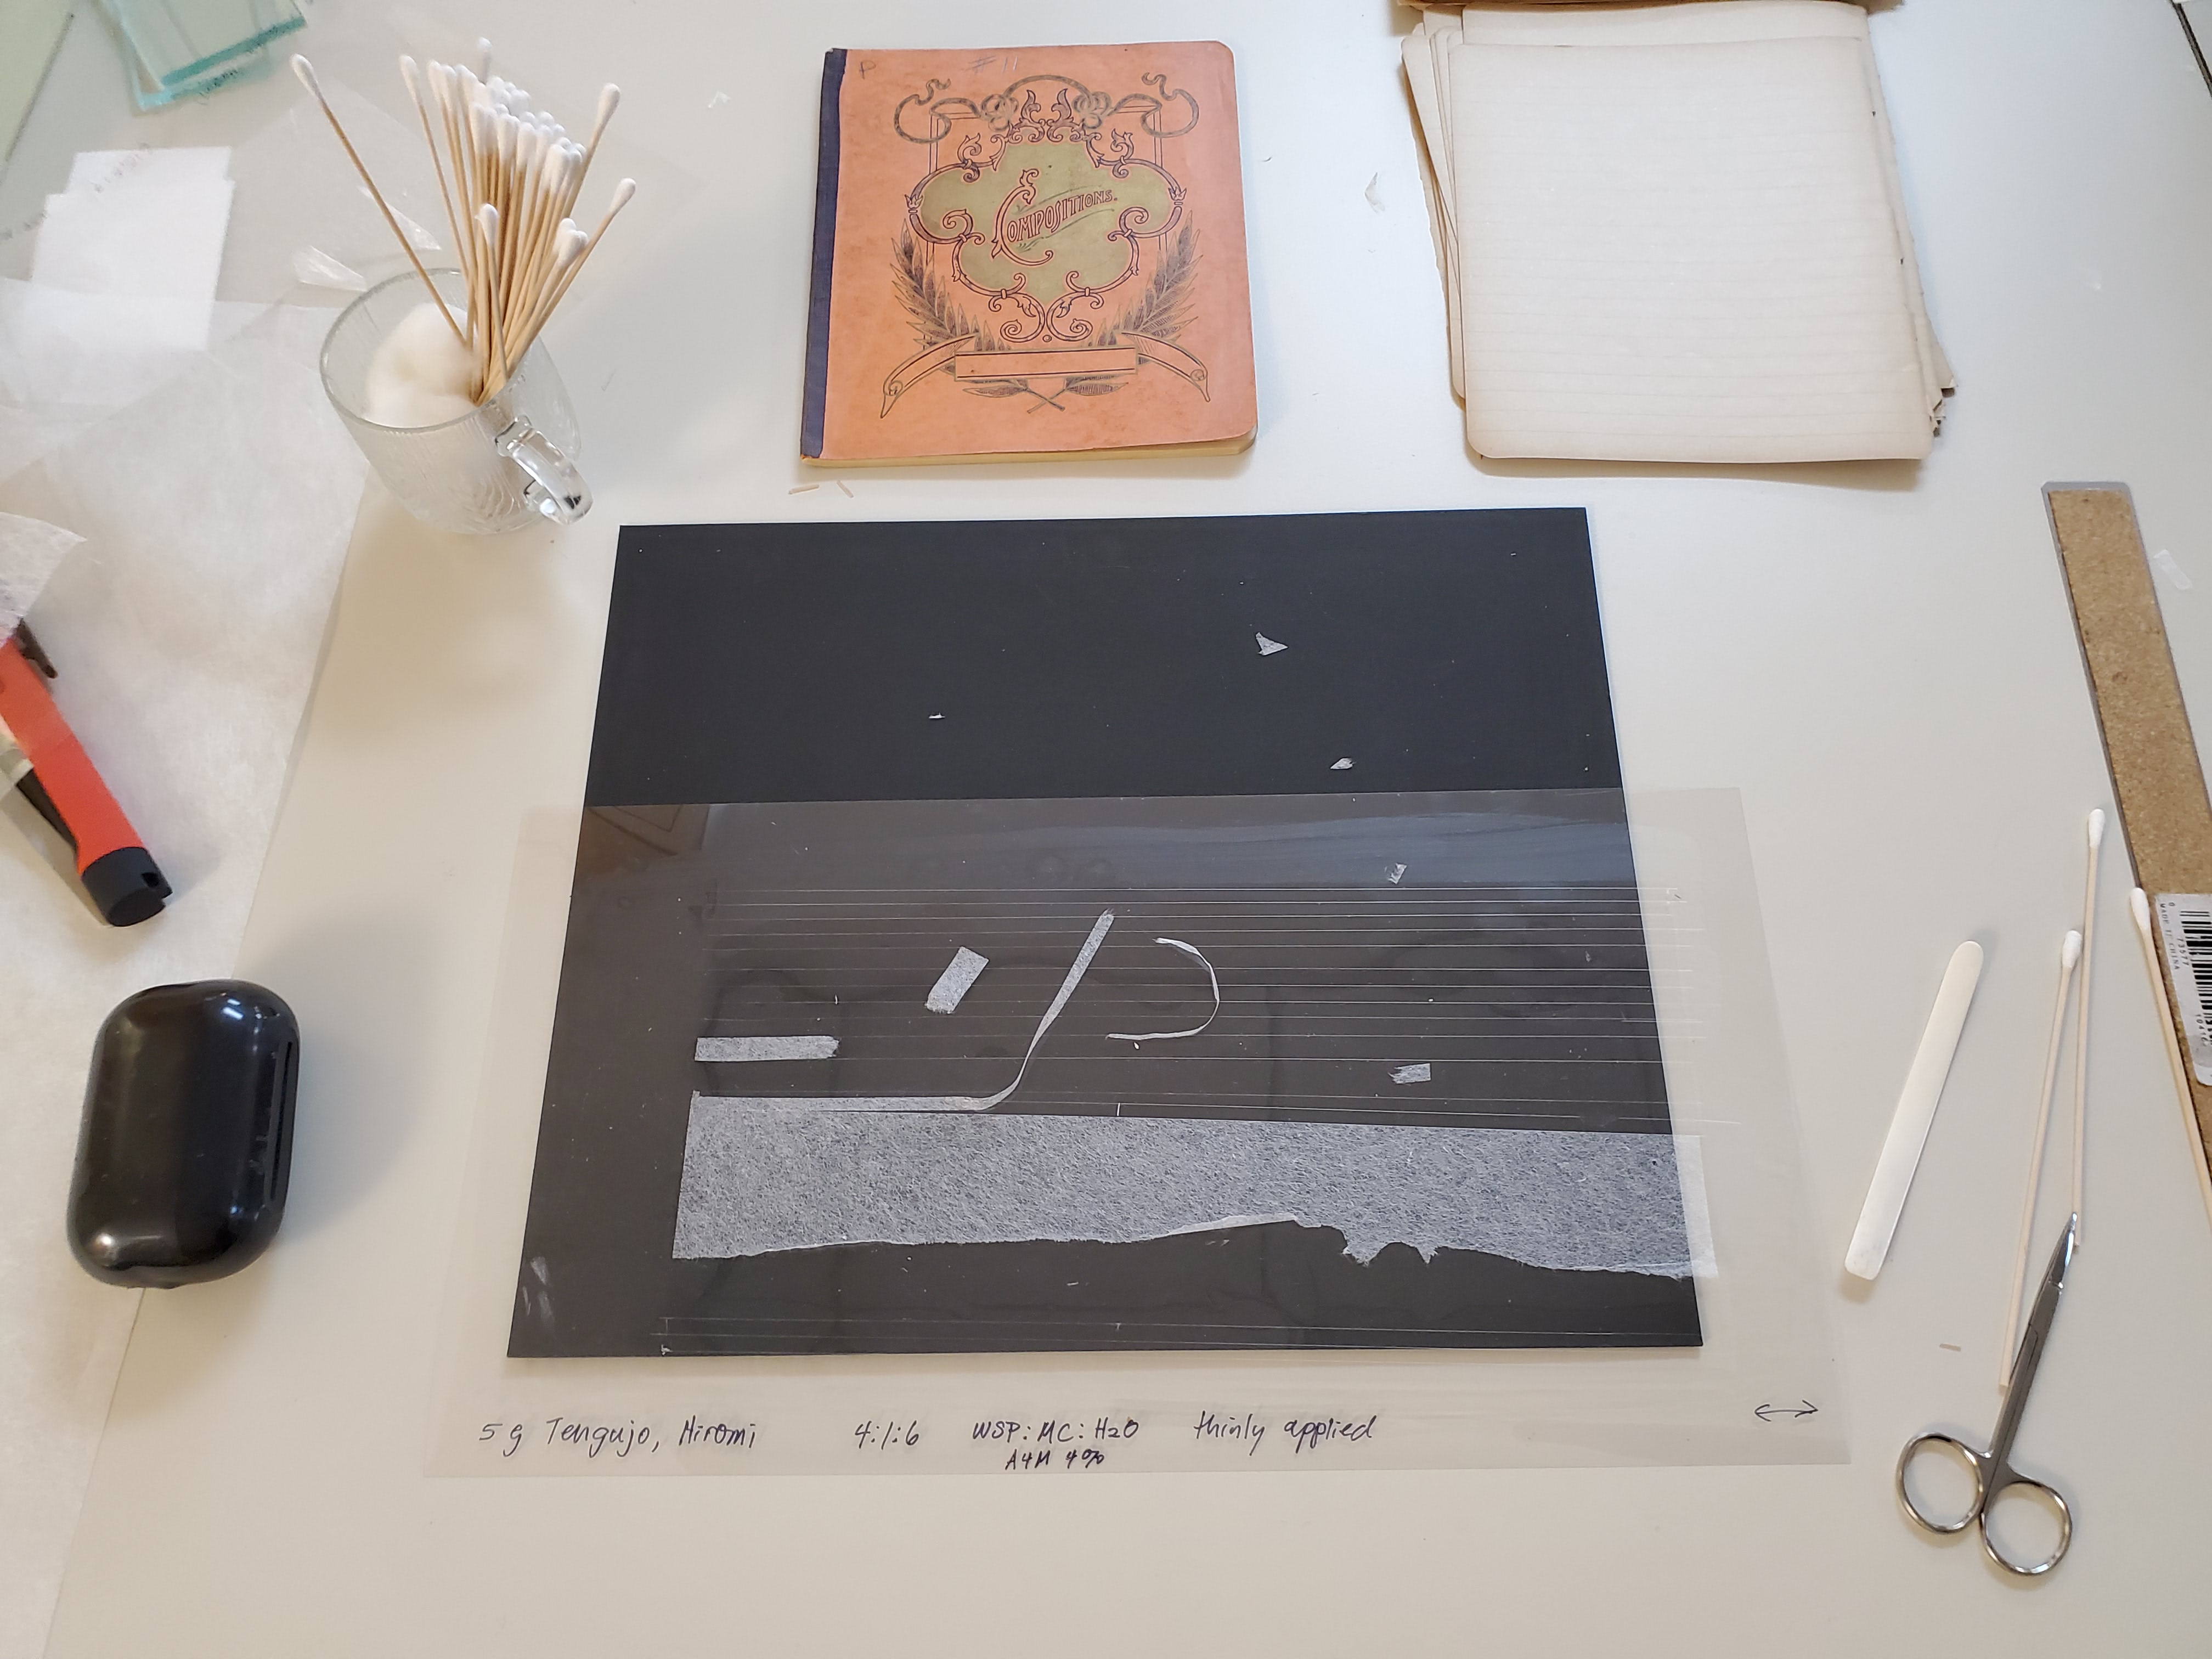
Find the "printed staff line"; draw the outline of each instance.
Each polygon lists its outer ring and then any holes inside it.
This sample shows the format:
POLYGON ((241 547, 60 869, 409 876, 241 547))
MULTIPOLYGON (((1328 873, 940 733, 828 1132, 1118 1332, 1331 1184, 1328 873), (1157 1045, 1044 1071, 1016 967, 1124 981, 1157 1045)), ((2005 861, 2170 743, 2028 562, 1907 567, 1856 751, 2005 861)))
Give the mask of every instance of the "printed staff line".
MULTIPOLYGON (((1648 969, 1648 963, 1468 963, 1463 973, 1640 973, 1648 969)), ((1251 967, 1266 973, 1452 973, 1445 963, 1380 963, 1318 964, 1303 969, 1295 963, 1255 963, 1251 967)), ((742 947, 719 947, 711 952, 717 963, 748 963, 748 970, 756 973, 793 973, 804 964, 742 947)), ((842 958, 858 955, 858 951, 835 951, 814 966, 814 971, 882 972, 885 963, 857 963, 848 969, 837 966, 842 958)), ((1006 963, 994 959, 990 969, 1004 979, 1007 973, 1034 973, 1048 976, 1048 963, 1006 963)), ((1151 963, 1123 962, 1099 969, 1102 973, 1158 973, 1162 969, 1151 963)), ((1532 949, 1507 944, 1497 949, 1532 949)), ((1456 944, 1437 949, 1469 949, 1456 944)), ((1387 956, 1387 949, 1375 949, 1378 956, 1387 956)), ((915 951, 915 961, 926 960, 915 951)), ((1246 977, 1240 984, 1255 984, 1246 977)))
MULTIPOLYGON (((1547 1024, 1615 1030, 1625 1024, 1657 1027, 1656 1015, 1581 1015, 1568 1013, 1441 1013, 1431 1008, 1425 1013, 1331 1013, 1310 1016, 1297 1024, 1300 1030, 1312 1030, 1313 1024, 1419 1026, 1422 1029, 1474 1024, 1547 1024)), ((853 1038, 909 1030, 937 1030, 966 1038, 997 1035, 1003 1029, 1015 1034, 1024 1029, 1020 1014, 1009 1011, 949 1022, 941 1015, 847 1015, 838 1024, 838 1032, 853 1038)), ((1222 1013, 1214 1018, 1214 1030, 1264 1033, 1277 1028, 1274 1017, 1255 1013, 1222 1013)), ((1106 1023, 1127 1025, 1131 1014, 1170 1018, 1188 1004, 1162 1001, 1130 1003, 1106 1023)), ((705 1030, 707 1037, 763 1037, 777 1035, 765 1030, 705 1030)))
POLYGON ((1147 884, 1141 888, 1114 885, 1010 887, 985 885, 941 887, 908 885, 884 887, 776 887, 762 890, 792 896, 789 900, 763 899, 763 902, 796 902, 805 899, 827 900, 832 895, 858 896, 831 901, 840 902, 908 898, 921 902, 924 895, 994 895, 1021 901, 1052 896, 1101 895, 1125 897, 1145 892, 1197 894, 1210 898, 1228 895, 1372 894, 1379 897, 1431 894, 1534 892, 1640 892, 1638 883, 1581 882, 1522 883, 1471 880, 1465 883, 1382 884, 1373 885, 1323 882, 1290 885, 1147 884))
MULTIPOLYGON (((1491 1019, 1656 1019, 1650 999, 1630 996, 1620 1000, 1513 1001, 1477 998, 1319 998, 1314 997, 1224 999, 1223 1006, 1267 1011, 1235 1016, 1244 1020, 1273 1019, 1287 1012, 1340 1007, 1410 1011, 1403 1013, 1319 1014, 1310 1017, 1334 1019, 1373 1018, 1417 1019, 1429 1017, 1491 1019), (1609 1011, 1588 1014, 1547 1013, 1534 1011, 1571 1008, 1609 1011), (1465 1010, 1490 1007, 1505 1012, 1480 1015, 1465 1010)), ((816 1017, 835 1011, 845 1019, 892 1021, 910 1019, 923 1025, 922 1014, 909 1007, 903 987, 896 995, 845 1001, 785 1002, 710 1016, 712 1019, 730 1023, 816 1017)), ((927 1029, 966 1030, 977 1020, 1016 1020, 1030 1010, 1027 1001, 996 1000, 979 1006, 963 1001, 954 1025, 939 1015, 928 1020, 927 1029)), ((1158 997, 1123 996, 1099 1000, 1100 1004, 1124 1008, 1143 1008, 1188 1001, 1178 988, 1164 988, 1158 997)))
MULTIPOLYGON (((1648 1035, 1658 1030, 1656 1019, 1603 1021, 1565 1016, 1530 1017, 1522 1021, 1503 1016, 1334 1016, 1297 1022, 1297 1035, 1307 1037, 1354 1037, 1370 1034, 1363 1030, 1328 1031, 1314 1029, 1319 1025, 1364 1027, 1406 1026, 1418 1032, 1449 1028, 1462 1031, 1473 1026, 1549 1024, 1569 1028, 1544 1035, 1620 1037, 1648 1035), (1631 1024, 1649 1030, 1632 1031, 1621 1029, 1631 1024)), ((1013 1015, 950 1024, 939 1016, 928 1024, 918 1018, 839 1022, 836 1033, 848 1042, 928 1036, 947 1042, 1018 1037, 1024 1030, 1013 1015)), ((1212 1034, 1261 1037, 1276 1034, 1275 1024, 1253 1017, 1217 1017, 1212 1034)), ((1139 1005, 1109 1018, 1097 1017, 1098 1024, 1127 1024, 1133 1015, 1170 1018, 1183 1007, 1139 1005)), ((749 1031, 713 1031, 703 1035, 713 1039, 769 1035, 749 1031)), ((1088 1029, 1068 1017, 1069 1030, 1088 1029)))
MULTIPOLYGON (((1433 924, 1418 927, 1383 927, 1364 925, 1273 927, 1226 927, 1188 916, 1158 913, 1127 918, 1130 926, 1142 929, 1167 926, 1246 948, 1291 948, 1285 941, 1307 939, 1352 942, 1379 949, 1409 942, 1449 943, 1470 938, 1522 941, 1532 948, 1559 949, 1589 939, 1611 949, 1628 948, 1645 938, 1647 931, 1632 924, 1617 927, 1579 924, 1557 927, 1433 924)), ((848 931, 733 927, 708 934, 716 944, 744 943, 763 949, 807 946, 829 949, 896 948, 923 951, 949 950, 952 939, 1030 943, 1048 950, 1073 929, 1058 927, 1025 930, 977 925, 963 920, 916 927, 908 932, 872 926, 848 931)))
MULTIPOLYGON (((1617 931, 1640 926, 1640 917, 1630 911, 1535 916, 1425 911, 1414 913, 1268 911, 1223 915, 1210 920, 1205 913, 1151 906, 1122 911, 1133 920, 1148 915, 1182 921, 1204 921, 1221 931, 1240 933, 1322 933, 1358 931, 1422 931, 1416 924, 1428 923, 1433 927, 1513 927, 1531 932, 1617 931), (1274 921, 1310 924, 1278 927, 1248 925, 1274 921)), ((951 917, 815 916, 712 917, 716 922, 748 924, 727 930, 779 936, 865 937, 875 932, 895 929, 933 933, 950 923, 1027 937, 1051 935, 1075 924, 1050 917, 1002 916, 969 910, 951 917), (793 926, 800 921, 826 924, 815 929, 793 926), (1033 921, 1045 924, 1038 927, 1020 926, 1033 921)))
MULTIPOLYGON (((1441 981, 1435 979, 1373 987, 1376 990, 1416 989, 1490 991, 1535 990, 1638 991, 1648 982, 1641 968, 1594 968, 1583 963, 1554 969, 1533 964, 1468 969, 1468 973, 1603 972, 1639 975, 1627 983, 1562 984, 1557 981, 1441 981)), ((1238 988, 1293 991, 1303 988, 1350 990, 1363 988, 1358 982, 1335 979, 1255 980, 1239 975, 1238 988)), ((794 976, 787 969, 763 968, 723 970, 733 975, 718 989, 732 989, 763 983, 783 986, 794 976)), ((856 978, 869 986, 883 986, 883 979, 856 969, 834 975, 819 975, 815 981, 828 996, 830 986, 850 986, 856 978)), ((1435 966, 1377 963, 1362 971, 1437 975, 1441 970, 1435 966)), ((1041 982, 1050 983, 1050 975, 1041 969, 1027 969, 1008 965, 1000 975, 1002 985, 1017 975, 1031 974, 1041 982)), ((1284 1001, 1313 1000, 1285 998, 1284 1001)), ((1000 972, 998 963, 991 971, 1000 972)))
MULTIPOLYGON (((1146 932, 1164 928, 1204 937, 1220 946, 1254 949, 1304 948, 1304 940, 1382 949, 1411 943, 1453 944, 1472 940, 1518 943, 1530 949, 1639 949, 1654 931, 1638 927, 1632 917, 1620 926, 1587 923, 1547 926, 1432 922, 1415 927, 1358 923, 1275 927, 1230 927, 1203 919, 1157 912, 1127 918, 1129 926, 1146 932)), ((706 937, 716 948, 748 947, 764 951, 895 948, 921 952, 950 951, 956 943, 993 944, 1004 950, 1054 951, 1071 931, 1081 937, 1079 926, 1027 930, 980 925, 964 917, 903 928, 872 925, 846 930, 771 929, 739 926, 712 929, 706 937)))
MULTIPOLYGON (((1455 921, 1495 915, 1522 915, 1544 923, 1595 915, 1634 921, 1641 911, 1633 900, 1607 900, 1603 906, 1558 899, 1540 907, 1522 900, 1490 900, 1446 908, 1386 904, 1343 906, 1343 900, 1313 900, 1306 905, 1201 905, 1133 894, 1115 915, 1151 911, 1175 915, 1218 915, 1233 922, 1263 922, 1282 917, 1288 921, 1388 921, 1407 923, 1430 917, 1455 921)), ((893 914, 879 905, 862 905, 854 915, 825 907, 765 907, 750 902, 722 902, 708 910, 708 921, 756 921, 764 926, 787 922, 832 922, 854 927, 937 925, 950 915, 995 919, 1003 922, 1059 922, 1061 915, 1079 919, 1083 907, 1054 904, 1050 909, 1000 909, 994 905, 945 905, 927 915, 893 914)))
MULTIPOLYGON (((1279 1105, 1308 1102, 1350 1102, 1404 1101, 1408 1110, 1429 1110, 1437 1105, 1469 1104, 1501 1107, 1529 1106, 1563 1108, 1562 1115, 1582 1115, 1590 1112, 1615 1112, 1633 1109, 1665 1110, 1665 1102, 1650 1098, 1565 1097, 1516 1097, 1502 1095, 1404 1094, 1395 1085, 1391 1094, 1367 1093, 1341 1094, 1303 1091, 1283 1101, 1249 1103, 1252 1109, 1271 1109, 1279 1105)), ((1095 1104, 1103 1108, 1130 1103, 1139 1096, 1144 1103, 1220 1105, 1218 1092, 1147 1089, 1104 1098, 1090 1091, 1056 1094, 1048 1089, 1040 1091, 1036 1099, 1071 1104, 1095 1104)))
MULTIPOLYGON (((1319 1018, 1338 1019, 1368 1018, 1416 1019, 1432 1013, 1444 1018, 1498 1019, 1553 1019, 1629 1018, 1655 1019, 1656 1014, 1598 1015, 1546 1014, 1521 1012, 1542 1008, 1580 1008, 1620 1010, 1651 1007, 1648 999, 1584 1001, 1553 1000, 1528 1002, 1460 1000, 1440 1004, 1433 998, 1419 1003, 1401 1000, 1297 998, 1289 999, 1224 998, 1223 1006, 1275 1011, 1331 1007, 1401 1007, 1417 1011, 1404 1014, 1323 1015, 1319 1018), (1493 1007, 1515 1012, 1481 1015, 1445 1011, 1471 1007, 1493 1007)), ((775 1008, 774 1018, 798 1014, 812 1008, 844 1010, 848 1018, 921 1018, 904 1008, 902 997, 896 1006, 890 1000, 829 1004, 782 1004, 775 1008)), ((975 1004, 971 998, 960 1007, 960 1029, 966 1029, 972 1013, 984 1018, 1017 1018, 1027 1005, 1014 1001, 975 1004)), ((1148 1000, 1125 996, 1116 1000, 1121 1006, 1142 1006, 1182 1000, 1173 995, 1148 1000)), ((763 1009, 757 1018, 771 1018, 770 1011, 763 1009)), ((717 1017, 730 1019, 753 1017, 734 1014, 717 1017)), ((1249 1019, 1270 1017, 1255 1014, 1237 1017, 1249 1019)), ((943 1025, 942 1016, 933 1023, 943 1025)))
MULTIPOLYGON (((1586 950, 1642 953, 1646 933, 1637 928, 1564 927, 1553 929, 1488 927, 1400 929, 1352 928, 1253 930, 1244 933, 1193 925, 1193 919, 1156 915, 1131 919, 1129 926, 1140 930, 1170 927, 1219 944, 1216 948, 1255 951, 1351 948, 1378 952, 1409 948, 1504 948, 1550 952, 1586 950), (1312 939, 1317 943, 1282 942, 1285 934, 1312 939)), ((953 923, 907 938, 875 929, 846 934, 769 934, 739 928, 708 935, 709 948, 722 951, 833 954, 894 951, 920 956, 950 951, 955 943, 964 942, 1050 956, 1071 932, 1079 939, 1083 930, 1069 928, 1018 934, 953 923)), ((1121 943, 1115 954, 1127 955, 1134 948, 1121 943)))
MULTIPOLYGON (((1120 1063, 1212 1066, 1236 1065, 1370 1066, 1425 1058, 1437 1066, 1508 1064, 1566 1066, 1629 1063, 1656 1066, 1662 1062, 1657 1042, 1652 1038, 1624 1036, 1605 1040, 1635 1043, 1651 1052, 1625 1056, 1590 1054, 1486 1054, 1463 1051, 1441 1056, 1416 1041, 1397 1042, 1381 1037, 1366 1040, 1376 1045, 1372 1052, 1255 1055, 1147 1049, 1138 1044, 1134 1054, 1121 1048, 1038 1055, 1031 1065, 1033 1072, 1053 1065, 1093 1064, 1109 1057, 1120 1063)), ((1017 1050, 997 1054, 885 1052, 840 1055, 846 1076, 856 1066, 869 1067, 994 1065, 1019 1057, 1017 1050)), ((803 1066, 806 1077, 819 1075, 820 1061, 811 1060, 775 1061, 697 1061, 707 1066, 743 1065, 749 1075, 771 1075, 769 1066, 803 1066)), ((1538 1042, 1540 1038, 1481 1039, 1491 1045, 1516 1042, 1538 1042)), ((1346 1045, 1362 1039, 1339 1039, 1346 1045)))
MULTIPOLYGON (((1387 916, 1398 918, 1506 912, 1547 917, 1580 913, 1624 915, 1639 915, 1643 905, 1638 899, 1404 899, 1378 895, 1363 902, 1329 894, 1297 901, 1278 897, 1246 901, 1179 900, 1152 888, 1122 895, 1123 907, 1172 909, 1177 914, 1216 914, 1232 918, 1263 919, 1269 916, 1387 916)), ((708 914, 712 919, 756 914, 767 920, 811 919, 860 924, 881 915, 898 921, 929 921, 948 914, 1000 916, 1010 921, 1028 922, 1080 915, 1086 906, 1061 901, 1027 907, 985 902, 931 904, 927 907, 832 902, 801 905, 796 902, 722 899, 712 902, 708 914), (927 908, 929 915, 915 916, 901 913, 927 908)))
MULTIPOLYGON (((1360 942, 1320 942, 1311 945, 1233 945, 1237 951, 1290 951, 1303 956, 1316 951, 1370 951, 1376 954, 1400 951, 1632 951, 1626 945, 1548 945, 1523 938, 1509 940, 1364 940, 1360 942)), ((896 951, 902 956, 945 956, 945 945, 935 940, 915 940, 913 945, 882 945, 859 939, 850 945, 823 945, 817 951, 830 956, 877 956, 896 951)), ((734 933, 732 945, 716 944, 724 951, 772 952, 773 943, 734 933)), ((1155 917, 1133 923, 1133 927, 1169 927, 1173 919, 1155 917)), ((973 928, 973 939, 989 945, 996 937, 973 928)), ((1218 935, 1186 927, 1186 934, 1195 931, 1211 945, 1218 935)), ((1575 934, 1620 929, 1580 929, 1577 926, 1575 934)), ((1138 948, 1121 944, 1121 954, 1138 948)))
MULTIPOLYGON (((1085 1054, 1037 1054, 1031 1063, 1033 1073, 1056 1064, 1097 1064, 1101 1059, 1114 1058, 1125 1064, 1137 1059, 1153 1064, 1201 1065, 1374 1065, 1405 1056, 1395 1047, 1385 1056, 1264 1056, 1197 1055, 1165 1052, 1144 1052, 1133 1056, 1122 1050, 1098 1050, 1085 1054)), ((1431 1062, 1455 1066, 1516 1065, 1661 1066, 1662 1056, 1618 1058, 1562 1054, 1559 1055, 1455 1056, 1431 1062)), ((997 1055, 868 1055, 866 1063, 881 1066, 980 1065, 1019 1058, 1018 1054, 997 1055)), ((747 1071, 758 1073, 767 1063, 753 1062, 747 1071)), ((820 1062, 786 1062, 817 1066, 820 1062)), ((812 1097, 795 1091, 793 1098, 812 1097)))
POLYGON ((1265 1121, 1265 1114, 1304 1113, 1328 1118, 1349 1113, 1415 1119, 1543 1121, 1578 1124, 1594 1116, 1613 1118, 1634 1115, 1640 1122, 1651 1121, 1630 1110, 1641 1103, 1607 1103, 1595 1109, 1539 1109, 1558 1103, 1540 1102, 1520 1107, 1480 1100, 1466 1101, 1409 1095, 1402 1097, 1305 1097, 1287 1100, 1228 1103, 1147 1098, 1129 1096, 1102 1102, 1049 1097, 1018 1109, 1000 1108, 998 1115, 1106 1117, 1149 1112, 1177 1121, 1194 1114, 1232 1115, 1265 1121), (1070 1109, 1042 1110, 1039 1106, 1047 1103, 1070 1109))
POLYGON ((975 889, 887 890, 876 896, 716 895, 707 901, 709 916, 747 913, 836 916, 981 911, 1024 918, 1077 914, 1095 904, 1154 905, 1230 914, 1292 913, 1325 904, 1382 914, 1417 913, 1421 907, 1547 911, 1600 905, 1626 909, 1680 902, 1646 896, 1636 889, 1606 886, 1507 889, 1479 886, 1424 889, 1175 889, 1147 884, 1028 893, 975 889))

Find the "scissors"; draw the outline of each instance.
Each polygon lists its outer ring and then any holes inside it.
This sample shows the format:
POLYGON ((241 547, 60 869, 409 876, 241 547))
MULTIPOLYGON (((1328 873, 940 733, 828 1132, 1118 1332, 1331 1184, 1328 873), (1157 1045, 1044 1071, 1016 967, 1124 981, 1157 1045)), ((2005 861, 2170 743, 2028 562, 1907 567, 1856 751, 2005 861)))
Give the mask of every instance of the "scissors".
POLYGON ((2045 1270, 2013 1364, 2008 1389, 1986 1453, 1951 1435, 1930 1431, 1916 1436, 1905 1444, 1896 1468, 1896 1492, 1911 1520, 1931 1533, 1953 1535, 1978 1522, 1984 1553, 2000 1568, 2027 1577, 2048 1572, 2064 1557, 2071 1540, 2070 1509, 2062 1494, 2049 1484, 2021 1474, 2011 1463, 2010 1454, 2075 1250, 2080 1218, 2071 1215, 2045 1270), (2018 1489, 2045 1501, 2057 1515, 2059 1528, 2057 1544, 2046 1559, 2027 1565, 2002 1555, 1990 1534, 1989 1510, 2001 1496, 2018 1489), (1972 1471, 1975 1486, 1973 1499, 1963 1514, 1950 1521, 1930 1517, 1915 1501, 1907 1485, 1906 1470, 1918 1455, 1933 1449, 1957 1454, 1972 1471))

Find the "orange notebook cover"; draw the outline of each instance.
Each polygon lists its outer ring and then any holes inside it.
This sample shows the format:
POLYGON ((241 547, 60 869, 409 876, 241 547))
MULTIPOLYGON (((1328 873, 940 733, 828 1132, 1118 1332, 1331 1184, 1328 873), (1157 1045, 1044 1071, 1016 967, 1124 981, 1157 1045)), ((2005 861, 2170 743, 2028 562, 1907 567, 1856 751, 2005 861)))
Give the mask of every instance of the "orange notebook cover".
POLYGON ((896 462, 1088 453, 1236 451, 1250 444, 1256 409, 1232 55, 1218 42, 975 51, 830 51, 825 60, 801 454, 810 460, 896 462))

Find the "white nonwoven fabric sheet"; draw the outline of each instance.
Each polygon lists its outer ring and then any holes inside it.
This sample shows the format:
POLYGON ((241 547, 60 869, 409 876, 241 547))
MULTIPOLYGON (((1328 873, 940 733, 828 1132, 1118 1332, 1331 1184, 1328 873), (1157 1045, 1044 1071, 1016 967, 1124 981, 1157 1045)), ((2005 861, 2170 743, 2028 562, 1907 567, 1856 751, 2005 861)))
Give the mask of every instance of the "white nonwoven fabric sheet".
POLYGON ((67 1254, 63 1220, 88 1060, 100 1021, 114 1004, 143 987, 230 974, 271 833, 360 497, 364 465, 322 395, 314 362, 331 313, 276 306, 143 401, 106 418, 0 489, 0 507, 61 524, 85 539, 48 583, 32 620, 60 671, 55 698, 176 890, 167 911, 134 929, 106 927, 70 879, 61 846, 23 802, 0 802, 0 1655, 38 1652, 136 1305, 136 1294, 95 1284, 67 1254))

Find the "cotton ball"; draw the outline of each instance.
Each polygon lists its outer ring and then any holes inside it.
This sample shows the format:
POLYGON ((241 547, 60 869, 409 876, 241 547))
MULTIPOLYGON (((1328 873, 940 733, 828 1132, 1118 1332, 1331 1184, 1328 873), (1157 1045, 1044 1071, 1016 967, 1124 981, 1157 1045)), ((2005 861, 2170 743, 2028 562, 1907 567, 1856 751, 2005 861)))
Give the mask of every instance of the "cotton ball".
POLYGON ((441 424, 469 413, 476 405, 471 394, 475 374, 474 360, 448 326, 437 305, 425 301, 405 316, 380 342, 368 368, 363 402, 366 418, 380 425, 404 428, 441 424))

